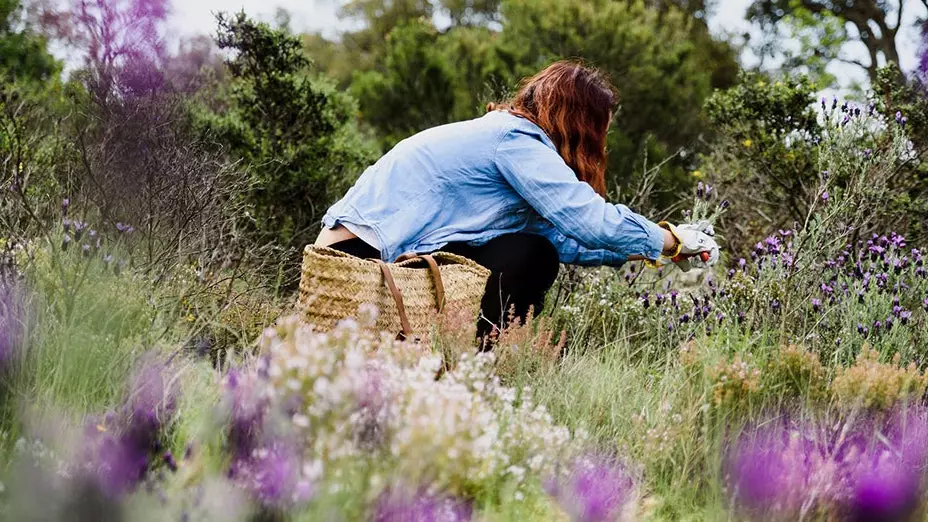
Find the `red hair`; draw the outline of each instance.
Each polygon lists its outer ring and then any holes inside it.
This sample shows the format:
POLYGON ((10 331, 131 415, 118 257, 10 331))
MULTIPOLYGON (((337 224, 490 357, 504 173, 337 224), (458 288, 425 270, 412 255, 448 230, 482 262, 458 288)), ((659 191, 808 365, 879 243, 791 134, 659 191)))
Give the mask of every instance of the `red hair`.
POLYGON ((487 111, 506 110, 531 121, 543 129, 554 144, 559 154, 575 173, 578 179, 587 183, 599 194, 605 196, 606 136, 619 95, 603 72, 572 61, 557 61, 533 76, 522 81, 518 92, 510 101, 500 104, 488 104, 487 111))

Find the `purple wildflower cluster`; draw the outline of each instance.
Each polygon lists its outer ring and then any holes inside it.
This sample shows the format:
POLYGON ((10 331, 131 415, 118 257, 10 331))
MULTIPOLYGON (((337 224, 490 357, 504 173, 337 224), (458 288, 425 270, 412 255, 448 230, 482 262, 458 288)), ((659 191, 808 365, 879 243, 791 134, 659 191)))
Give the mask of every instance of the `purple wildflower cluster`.
POLYGON ((165 452, 162 443, 164 433, 169 426, 176 411, 178 391, 168 364, 151 359, 139 366, 130 383, 129 393, 125 402, 117 411, 106 414, 102 419, 89 423, 87 429, 86 466, 102 491, 112 498, 117 498, 132 491, 147 477, 150 470, 160 463, 164 463, 168 468, 176 468, 176 461, 170 452, 165 452))
MULTIPOLYGON (((840 104, 840 114, 839 111, 839 101, 837 97, 833 97, 830 102, 823 97, 820 102, 822 111, 827 117, 839 121, 838 126, 843 126, 847 125, 852 121, 864 117, 873 117, 877 115, 877 108, 875 102, 869 102, 864 110, 861 106, 853 104, 847 101, 840 104)), ((899 125, 904 127, 908 123, 908 118, 898 111, 894 115, 895 122, 899 125)))
MULTIPOLYGON (((796 290, 805 296, 807 311, 814 319, 817 331, 840 346, 842 336, 857 335, 872 342, 899 328, 920 328, 922 322, 915 312, 928 309, 928 295, 920 293, 928 287, 928 274, 922 250, 910 247, 902 235, 890 233, 886 235, 874 234, 853 244, 847 244, 833 258, 815 260, 816 281, 804 280, 796 290)), ((637 293, 639 304, 649 313, 656 313, 668 331, 685 336, 692 336, 697 325, 710 335, 714 329, 727 324, 741 324, 749 317, 761 320, 777 317, 783 310, 784 304, 779 291, 785 276, 796 265, 795 231, 780 230, 754 245, 748 259, 740 258, 721 281, 708 279, 705 289, 697 293, 682 294, 665 283, 664 292, 641 291, 637 293)))
POLYGON ((852 426, 816 425, 786 421, 767 423, 761 428, 746 431, 728 454, 726 468, 728 491, 736 505, 754 520, 777 520, 798 519, 813 513, 830 513, 842 520, 910 520, 918 506, 923 487, 922 470, 928 459, 928 416, 922 413, 898 416, 888 420, 859 421, 852 426))
POLYGON ((575 461, 565 475, 558 479, 549 481, 546 487, 547 492, 553 497, 574 522, 602 522, 618 520, 635 499, 637 494, 637 481, 627 465, 614 458, 600 455, 589 455, 575 461))
POLYGON ((471 503, 451 497, 433 494, 421 489, 414 492, 407 491, 402 488, 394 487, 386 490, 380 495, 375 503, 371 521, 376 522, 409 522, 413 521, 430 522, 465 522, 471 520, 473 515, 473 507, 471 503))
MULTIPOLYGON (((83 221, 68 218, 70 200, 66 197, 62 202, 62 231, 61 247, 63 251, 70 248, 72 243, 79 244, 82 256, 88 258, 100 253, 105 247, 107 241, 104 237, 104 233, 99 232, 88 223, 83 221)), ((126 260, 121 260, 115 263, 111 253, 102 253, 101 258, 105 268, 112 266, 117 275, 126 266, 126 260)), ((133 226, 119 222, 115 226, 117 240, 136 231, 133 226)))
POLYGON ((255 375, 233 369, 229 371, 225 380, 226 401, 229 412, 229 421, 226 446, 231 458, 228 477, 247 490, 260 505, 271 509, 306 500, 311 496, 311 485, 301 478, 301 459, 297 445, 288 439, 268 432, 265 428, 268 415, 268 402, 255 375))

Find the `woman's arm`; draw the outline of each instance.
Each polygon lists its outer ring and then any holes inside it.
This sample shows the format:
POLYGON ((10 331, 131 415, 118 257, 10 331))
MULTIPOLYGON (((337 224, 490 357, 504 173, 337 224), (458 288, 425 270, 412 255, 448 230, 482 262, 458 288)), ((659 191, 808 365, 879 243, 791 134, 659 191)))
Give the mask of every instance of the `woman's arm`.
MULTIPOLYGON (((664 247, 663 254, 668 256, 675 252, 679 243, 676 238, 669 230, 664 230, 664 247)), ((640 261, 647 260, 643 256, 633 255, 628 257, 628 260, 633 261, 640 261)))
POLYGON ((526 129, 513 129, 502 138, 496 151, 495 162, 505 180, 546 220, 565 236, 575 239, 582 246, 591 250, 605 250, 617 254, 613 262, 620 263, 631 258, 655 260, 672 244, 673 237, 668 231, 624 206, 608 203, 587 184, 579 181, 573 171, 553 148, 546 143, 543 136, 526 129))

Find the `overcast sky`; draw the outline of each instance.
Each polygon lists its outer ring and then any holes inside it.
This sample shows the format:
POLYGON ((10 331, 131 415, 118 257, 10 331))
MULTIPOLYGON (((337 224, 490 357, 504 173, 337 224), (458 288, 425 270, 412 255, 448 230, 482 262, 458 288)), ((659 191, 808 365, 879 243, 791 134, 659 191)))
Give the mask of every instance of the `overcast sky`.
MULTIPOLYGON (((237 11, 243 9, 250 15, 270 20, 279 6, 292 13, 292 25, 295 30, 316 30, 331 35, 345 27, 336 17, 338 0, 175 0, 171 25, 176 35, 207 33, 212 34, 215 28, 214 13, 218 11, 237 11)), ((726 32, 742 34, 751 30, 751 26, 743 18, 750 0, 719 0, 717 4, 716 11, 710 19, 710 27, 717 33, 726 32)), ((907 70, 914 70, 920 37, 918 30, 908 29, 900 37, 898 43, 900 49, 902 66, 907 70)), ((843 85, 851 80, 865 78, 863 71, 855 66, 833 65, 831 72, 837 75, 843 85)), ((925 17, 924 7, 919 0, 906 0, 907 28, 919 17, 925 17)), ((848 46, 847 56, 867 61, 865 49, 861 43, 858 47, 848 46)), ((748 53, 741 59, 749 64, 756 59, 748 53)))

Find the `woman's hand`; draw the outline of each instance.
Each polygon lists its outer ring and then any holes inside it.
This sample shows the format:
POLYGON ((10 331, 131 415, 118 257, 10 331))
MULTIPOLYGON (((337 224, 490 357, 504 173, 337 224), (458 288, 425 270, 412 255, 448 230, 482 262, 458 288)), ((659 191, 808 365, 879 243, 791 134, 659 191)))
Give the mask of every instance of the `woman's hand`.
POLYGON ((685 224, 677 226, 664 222, 659 224, 666 229, 665 248, 664 252, 684 273, 692 268, 703 268, 712 266, 719 260, 720 250, 714 239, 714 229, 708 221, 701 221, 691 224, 685 224))

